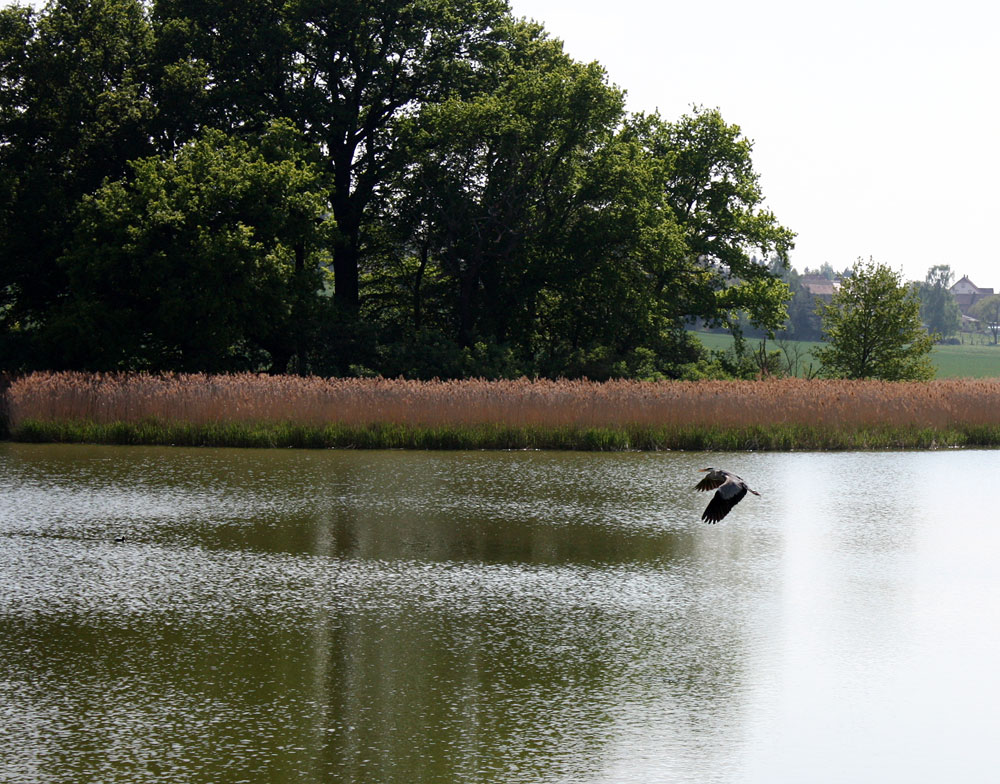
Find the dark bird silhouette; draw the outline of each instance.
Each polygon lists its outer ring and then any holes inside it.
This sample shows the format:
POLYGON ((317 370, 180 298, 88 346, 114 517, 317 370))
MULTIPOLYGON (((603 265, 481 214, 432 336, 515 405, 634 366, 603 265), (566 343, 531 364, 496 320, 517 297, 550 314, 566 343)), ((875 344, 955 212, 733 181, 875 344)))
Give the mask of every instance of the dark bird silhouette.
POLYGON ((711 468, 700 469, 707 474, 696 486, 696 490, 705 491, 716 490, 715 494, 704 511, 701 519, 709 523, 715 523, 722 520, 737 503, 749 492, 760 497, 760 493, 749 488, 742 478, 730 472, 721 469, 711 468))

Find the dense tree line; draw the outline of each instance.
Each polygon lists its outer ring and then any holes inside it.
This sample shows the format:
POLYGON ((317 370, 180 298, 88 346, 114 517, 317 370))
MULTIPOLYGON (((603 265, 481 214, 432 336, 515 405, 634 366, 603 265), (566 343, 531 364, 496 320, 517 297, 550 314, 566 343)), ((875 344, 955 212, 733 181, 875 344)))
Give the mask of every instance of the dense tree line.
POLYGON ((677 120, 625 112, 623 95, 598 64, 576 62, 541 26, 514 18, 504 0, 269 0, 240 4, 211 0, 53 0, 40 11, 16 5, 0 10, 0 361, 5 369, 55 368, 305 372, 426 376, 693 376, 710 371, 684 327, 692 322, 776 329, 785 323, 790 290, 782 278, 793 236, 765 207, 748 140, 716 111, 697 108, 677 120))

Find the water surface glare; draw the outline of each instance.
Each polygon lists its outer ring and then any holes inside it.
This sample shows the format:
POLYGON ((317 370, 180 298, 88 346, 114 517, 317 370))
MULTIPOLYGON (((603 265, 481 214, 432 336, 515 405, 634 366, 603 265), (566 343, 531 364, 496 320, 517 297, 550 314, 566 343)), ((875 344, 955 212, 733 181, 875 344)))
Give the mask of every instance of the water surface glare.
POLYGON ((1000 451, 795 454, 270 451, 7 444, 0 453, 0 781, 213 784, 243 782, 473 783, 993 781, 1000 720, 1000 584, 995 565, 1000 538, 992 477, 1000 477, 1000 451), (718 526, 698 521, 708 497, 691 489, 707 464, 742 474, 763 497, 748 497, 718 526))

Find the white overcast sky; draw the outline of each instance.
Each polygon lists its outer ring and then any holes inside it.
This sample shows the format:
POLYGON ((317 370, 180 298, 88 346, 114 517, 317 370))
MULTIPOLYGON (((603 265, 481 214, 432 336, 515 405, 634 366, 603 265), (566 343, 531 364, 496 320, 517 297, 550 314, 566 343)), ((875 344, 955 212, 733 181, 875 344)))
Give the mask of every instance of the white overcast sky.
POLYGON ((686 3, 634 0, 511 0, 514 14, 541 22, 575 59, 602 63, 611 82, 626 90, 630 111, 658 111, 667 120, 678 118, 696 104, 717 109, 754 141, 754 159, 769 209, 798 235, 791 262, 799 271, 828 262, 838 271, 868 256, 903 272, 907 279, 923 279, 931 265, 949 263, 957 278, 966 273, 978 286, 1000 288, 1000 5, 991 0, 938 2, 919 0, 843 0, 835 3, 804 0, 690 0, 686 3))

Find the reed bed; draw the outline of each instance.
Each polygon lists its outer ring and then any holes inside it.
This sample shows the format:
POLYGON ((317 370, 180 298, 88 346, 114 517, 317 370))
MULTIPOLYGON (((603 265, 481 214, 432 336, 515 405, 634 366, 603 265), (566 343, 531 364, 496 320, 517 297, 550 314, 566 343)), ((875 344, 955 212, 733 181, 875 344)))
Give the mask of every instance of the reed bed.
POLYGON ((462 448, 685 449, 821 449, 1000 445, 1000 380, 944 380, 925 383, 786 379, 759 381, 656 382, 563 380, 465 381, 412 381, 397 379, 330 379, 256 375, 36 373, 13 381, 7 393, 11 437, 22 440, 42 440, 264 446, 462 448))

